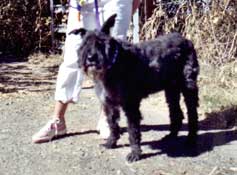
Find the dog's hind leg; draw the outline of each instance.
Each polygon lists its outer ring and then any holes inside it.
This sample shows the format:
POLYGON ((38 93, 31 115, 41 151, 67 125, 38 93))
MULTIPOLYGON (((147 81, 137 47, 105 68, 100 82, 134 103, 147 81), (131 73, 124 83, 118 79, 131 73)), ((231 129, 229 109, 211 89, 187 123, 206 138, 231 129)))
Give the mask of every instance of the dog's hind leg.
POLYGON ((190 52, 187 56, 186 64, 185 64, 183 72, 184 74, 184 84, 182 88, 182 92, 184 96, 185 103, 186 103, 188 119, 188 125, 189 131, 188 140, 187 140, 189 144, 195 143, 197 138, 198 124, 198 116, 197 112, 198 102, 198 94, 197 77, 199 73, 199 66, 195 50, 191 42, 189 41, 188 43, 190 52))
POLYGON ((180 91, 178 87, 173 87, 173 85, 171 89, 171 87, 165 89, 165 93, 166 99, 168 106, 169 110, 170 124, 170 134, 164 137, 164 139, 168 139, 177 137, 177 135, 179 131, 182 126, 182 122, 183 118, 184 118, 183 113, 180 107, 179 100, 180 102, 180 91))
POLYGON ((139 109, 140 101, 138 103, 138 101, 136 102, 127 103, 127 105, 123 106, 124 111, 126 116, 127 116, 128 129, 130 146, 132 151, 127 156, 127 161, 129 162, 133 162, 139 160, 141 157, 141 144, 140 146, 141 139, 141 135, 140 124, 142 117, 139 109))
POLYGON ((105 147, 111 149, 116 147, 117 141, 119 139, 120 135, 120 129, 118 123, 119 117, 120 119, 120 114, 119 107, 117 106, 107 104, 103 105, 103 106, 107 119, 110 129, 110 135, 105 144, 102 145, 105 147))
POLYGON ((198 127, 198 115, 197 111, 198 103, 198 88, 192 88, 194 89, 187 88, 183 90, 183 92, 184 98, 187 109, 188 121, 188 128, 189 132, 188 136, 188 140, 187 140, 189 144, 194 144, 196 143, 198 127))

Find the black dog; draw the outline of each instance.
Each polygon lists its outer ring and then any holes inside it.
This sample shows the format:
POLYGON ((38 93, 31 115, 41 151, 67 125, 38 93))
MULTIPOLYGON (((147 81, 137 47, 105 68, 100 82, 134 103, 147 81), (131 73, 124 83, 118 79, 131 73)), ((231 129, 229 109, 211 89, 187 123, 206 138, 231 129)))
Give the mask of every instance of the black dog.
POLYGON ((104 146, 108 148, 112 148, 116 147, 116 143, 119 138, 119 126, 116 122, 120 116, 119 107, 123 109, 127 117, 129 138, 130 144, 132 151, 127 157, 127 161, 138 161, 141 157, 141 150, 140 145, 141 139, 140 122, 142 118, 139 110, 139 106, 142 99, 153 93, 164 90, 169 109, 171 122, 170 133, 166 138, 172 138, 177 136, 182 124, 183 114, 179 104, 181 92, 184 97, 187 109, 189 124, 188 123, 189 131, 188 140, 191 144, 196 141, 198 126, 198 117, 197 113, 198 101, 198 94, 197 79, 199 68, 195 50, 191 41, 187 40, 177 33, 173 33, 159 37, 155 40, 141 43, 135 45, 128 42, 117 40, 110 36, 109 37, 110 29, 114 25, 116 14, 109 18, 100 31, 88 31, 84 29, 78 29, 71 32, 73 34, 80 34, 83 39, 82 45, 78 52, 80 58, 79 65, 84 71, 88 75, 92 77, 95 83, 95 89, 106 113, 111 131, 111 134, 104 146))

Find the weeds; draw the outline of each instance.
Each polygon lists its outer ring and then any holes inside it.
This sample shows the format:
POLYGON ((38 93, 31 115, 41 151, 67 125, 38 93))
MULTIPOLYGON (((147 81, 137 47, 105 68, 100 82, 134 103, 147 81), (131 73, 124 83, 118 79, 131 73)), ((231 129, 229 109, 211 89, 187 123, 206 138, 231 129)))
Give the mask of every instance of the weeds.
POLYGON ((205 63, 201 63, 201 73, 199 77, 200 95, 200 101, 201 109, 204 113, 218 110, 222 109, 226 107, 229 107, 237 105, 237 63, 236 61, 220 66, 214 66, 210 64, 205 63))
POLYGON ((166 33, 173 31, 181 32, 185 36, 193 41, 198 53, 199 58, 203 61, 209 63, 216 65, 222 65, 222 64, 236 60, 237 56, 237 1, 233 0, 223 1, 213 0, 211 4, 209 4, 208 8, 202 9, 204 8, 195 4, 190 5, 189 1, 183 1, 177 8, 173 16, 168 15, 166 9, 164 9, 162 5, 158 5, 150 19, 144 24, 141 33, 141 39, 146 40, 154 38, 161 34, 166 33))

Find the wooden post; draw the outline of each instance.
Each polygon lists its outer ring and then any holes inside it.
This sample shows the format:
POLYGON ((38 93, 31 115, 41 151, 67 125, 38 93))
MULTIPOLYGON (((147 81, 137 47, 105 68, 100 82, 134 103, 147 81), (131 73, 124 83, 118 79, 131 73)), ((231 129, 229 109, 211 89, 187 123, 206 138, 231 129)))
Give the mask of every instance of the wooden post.
POLYGON ((133 16, 133 43, 138 43, 139 41, 139 9, 137 9, 133 16))
POLYGON ((154 8, 155 7, 153 3, 153 0, 143 0, 144 2, 145 17, 145 21, 151 16, 154 8))

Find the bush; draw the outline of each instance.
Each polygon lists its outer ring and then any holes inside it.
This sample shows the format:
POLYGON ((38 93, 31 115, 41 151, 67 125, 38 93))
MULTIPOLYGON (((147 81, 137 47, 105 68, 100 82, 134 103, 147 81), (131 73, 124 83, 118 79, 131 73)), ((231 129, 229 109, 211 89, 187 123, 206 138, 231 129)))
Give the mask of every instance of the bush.
MULTIPOLYGON (((9 55, 22 56, 26 56, 37 49, 42 38, 42 26, 45 26, 46 20, 42 18, 41 19, 42 11, 48 11, 43 4, 48 4, 47 0, 42 1, 38 0, 1 0, 0 9, 0 54, 9 55), (38 32, 41 31, 41 33, 38 32)), ((49 29, 45 30, 49 33, 49 29)))
POLYGON ((189 1, 180 1, 180 4, 174 6, 172 13, 169 13, 169 6, 165 6, 161 4, 158 4, 151 17, 144 25, 141 32, 141 36, 142 40, 147 40, 155 37, 161 34, 173 31, 181 32, 185 36, 193 41, 196 48, 198 52, 199 58, 206 62, 216 65, 222 64, 236 60, 237 56, 237 11, 237 1, 233 0, 225 1, 213 0, 210 4, 206 4, 205 7, 199 4, 195 3, 190 4, 189 1))

